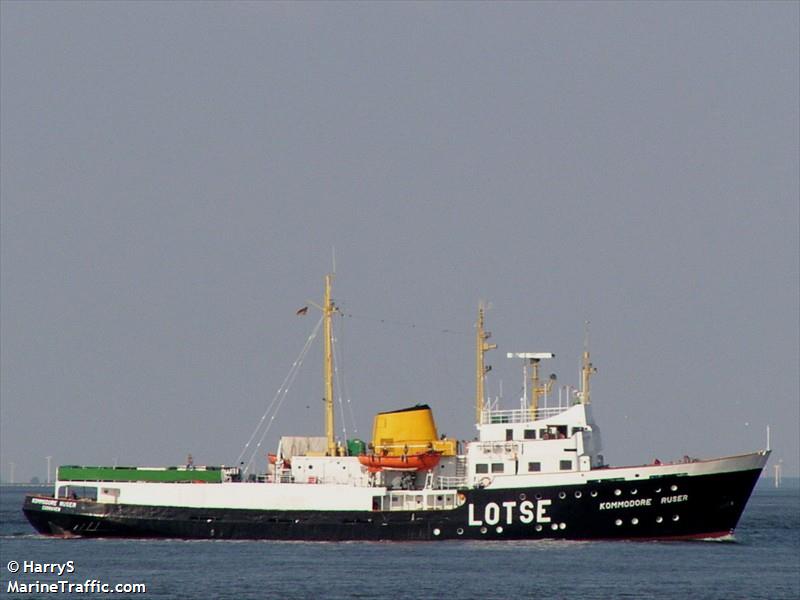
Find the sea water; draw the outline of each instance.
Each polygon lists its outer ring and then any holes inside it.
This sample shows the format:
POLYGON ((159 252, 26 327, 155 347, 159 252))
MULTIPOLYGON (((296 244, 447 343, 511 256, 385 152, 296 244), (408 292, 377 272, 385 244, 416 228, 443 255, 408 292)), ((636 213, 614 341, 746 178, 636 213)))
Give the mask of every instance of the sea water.
POLYGON ((116 597, 187 599, 206 598, 256 599, 354 598, 431 599, 595 598, 800 599, 800 491, 795 480, 784 480, 784 486, 776 490, 763 480, 756 489, 741 520, 734 541, 712 542, 471 542, 453 541, 410 543, 311 543, 301 542, 54 539, 37 535, 20 512, 25 492, 38 488, 0 487, 0 597, 68 597, 95 598, 108 596, 73 586, 73 593, 44 593, 42 585, 61 581, 91 590, 90 585, 145 584, 146 594, 112 594, 116 597), (65 573, 22 573, 25 563, 67 565, 65 573), (34 593, 8 592, 23 583, 33 584, 34 593), (9 573, 9 562, 20 564, 19 573, 9 573))

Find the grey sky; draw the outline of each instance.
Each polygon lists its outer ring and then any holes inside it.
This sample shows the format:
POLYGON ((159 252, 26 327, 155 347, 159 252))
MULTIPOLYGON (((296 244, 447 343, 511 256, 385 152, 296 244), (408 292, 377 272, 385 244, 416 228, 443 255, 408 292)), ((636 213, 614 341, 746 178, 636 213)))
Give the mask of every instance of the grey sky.
MULTIPOLYGON (((599 367, 592 396, 609 460, 616 464, 738 453, 764 447, 767 424, 786 475, 799 473, 798 208, 800 165, 798 3, 224 3, 90 3, 2 2, 0 85, 2 204, 0 471, 4 480, 13 461, 18 480, 44 476, 46 454, 57 464, 177 464, 191 451, 197 463, 232 463, 294 360, 317 317, 296 318, 295 309, 320 296, 335 245, 338 271, 333 295, 348 315, 339 325, 342 367, 361 437, 369 438, 373 413, 418 402, 431 403, 441 431, 460 438, 473 437, 473 324, 479 299, 493 302, 486 319, 498 345, 487 390, 515 406, 522 383, 518 365, 504 358, 506 351, 549 350, 561 383, 576 383, 585 320, 590 318, 593 359, 599 367)), ((273 435, 323 432, 319 343, 280 415, 273 435)))

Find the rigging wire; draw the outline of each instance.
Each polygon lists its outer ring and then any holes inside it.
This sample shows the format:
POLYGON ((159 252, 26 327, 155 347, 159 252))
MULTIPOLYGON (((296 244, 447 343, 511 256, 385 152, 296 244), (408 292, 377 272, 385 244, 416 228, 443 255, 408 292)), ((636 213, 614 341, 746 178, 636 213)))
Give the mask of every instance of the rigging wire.
POLYGON ((429 332, 441 333, 453 335, 458 335, 473 336, 474 332, 468 332, 446 328, 438 328, 426 325, 419 325, 413 322, 392 320, 384 318, 358 315, 341 312, 342 317, 350 318, 354 319, 404 327, 429 332))
POLYGON ((335 389, 338 393, 338 401, 340 412, 340 420, 342 427, 343 440, 346 442, 347 438, 347 427, 344 419, 344 415, 342 401, 341 386, 339 368, 339 354, 337 350, 338 343, 338 338, 334 335, 334 342, 331 346, 333 354, 334 375, 335 383, 335 389))
MULTIPOLYGON (((236 464, 243 464, 242 460, 246 455, 256 437, 261 432, 260 436, 243 471, 243 475, 248 472, 288 393, 298 374, 300 368, 323 322, 321 316, 308 338, 298 356, 264 412, 237 459, 236 464)), ((356 315, 338 310, 338 314, 342 316, 339 329, 341 334, 344 318, 348 318, 414 329, 425 332, 464 336, 471 336, 473 333, 445 328, 437 328, 421 325, 411 322, 375 317, 356 315)), ((345 389, 344 400, 341 393, 344 388, 344 376, 340 374, 341 353, 337 349, 337 344, 333 344, 334 358, 334 368, 337 387, 339 391, 338 400, 344 438, 347 439, 346 417, 344 407, 346 402, 354 434, 358 433, 350 396, 345 389)))
POLYGON ((308 337, 298 356, 293 363, 289 371, 264 412, 250 437, 244 446, 236 462, 240 466, 252 442, 264 425, 267 417, 272 413, 268 422, 244 469, 243 474, 246 474, 250 467, 285 398, 292 384, 296 378, 300 368, 323 322, 324 318, 320 317, 312 332, 308 337))
MULTIPOLYGON (((344 317, 408 329, 411 329, 422 334, 466 336, 474 337, 474 329, 471 331, 466 331, 448 328, 441 328, 409 321, 403 321, 346 312, 339 310, 340 314, 344 317)), ((439 368, 443 367, 448 377, 454 386, 462 390, 462 393, 468 394, 469 392, 463 385, 460 378, 453 376, 448 367, 446 361, 439 363, 439 368)))
POLYGON ((345 378, 343 372, 343 368, 340 372, 340 367, 342 364, 342 353, 341 351, 343 335, 343 325, 344 321, 339 321, 339 334, 336 339, 337 343, 333 344, 334 360, 334 373, 336 381, 336 389, 338 392, 338 400, 340 412, 340 418, 342 425, 342 429, 345 443, 347 439, 347 421, 344 409, 345 402, 349 408, 350 420, 354 435, 358 434, 358 430, 352 409, 351 399, 345 385, 345 378))
POLYGON ((245 473, 249 469, 260 449, 262 444, 287 396, 289 391, 297 376, 304 360, 318 332, 323 320, 321 317, 314 330, 307 340, 298 360, 295 361, 296 367, 290 374, 290 378, 288 384, 284 387, 282 396, 275 407, 274 411, 256 446, 253 451, 245 469, 245 473))

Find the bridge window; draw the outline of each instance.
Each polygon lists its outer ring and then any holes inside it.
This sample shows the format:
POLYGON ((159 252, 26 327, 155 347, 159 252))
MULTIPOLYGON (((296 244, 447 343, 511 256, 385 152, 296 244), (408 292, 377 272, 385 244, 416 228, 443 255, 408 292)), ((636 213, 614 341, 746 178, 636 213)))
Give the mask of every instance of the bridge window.
POLYGON ((560 470, 571 470, 572 468, 572 461, 570 460, 561 460, 560 463, 560 470))
POLYGON ((506 429, 506 441, 513 441, 513 429, 506 429))
POLYGON ((503 473, 504 471, 504 464, 502 463, 494 463, 491 465, 491 469, 492 473, 503 473))
POLYGON ((532 429, 525 429, 524 432, 524 439, 528 440, 532 439, 536 439, 536 431, 532 429))
POLYGON ((478 474, 483 474, 488 473, 488 464, 476 464, 475 468, 475 472, 478 474))
POLYGON ((82 499, 97 500, 98 494, 98 488, 94 486, 80 486, 70 485, 66 487, 65 496, 72 499, 82 499))
POLYGON ((118 488, 101 488, 101 494, 114 497, 114 498, 118 498, 120 494, 120 489, 118 488))
POLYGON ((529 462, 528 465, 528 471, 531 472, 537 472, 541 471, 541 463, 539 462, 529 462))

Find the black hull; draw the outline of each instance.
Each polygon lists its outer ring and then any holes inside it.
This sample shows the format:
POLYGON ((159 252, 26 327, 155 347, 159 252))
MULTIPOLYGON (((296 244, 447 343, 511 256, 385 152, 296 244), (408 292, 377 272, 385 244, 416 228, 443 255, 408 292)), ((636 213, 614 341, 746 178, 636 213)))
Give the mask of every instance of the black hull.
POLYGON ((631 540, 713 538, 732 534, 761 472, 754 470, 687 476, 668 476, 638 481, 589 481, 584 485, 506 489, 463 489, 464 504, 457 509, 429 511, 285 511, 144 506, 61 500, 29 495, 22 510, 36 530, 43 534, 65 536, 198 539, 255 539, 311 541, 429 541, 449 539, 497 540, 564 539, 570 540, 619 539, 631 540))

